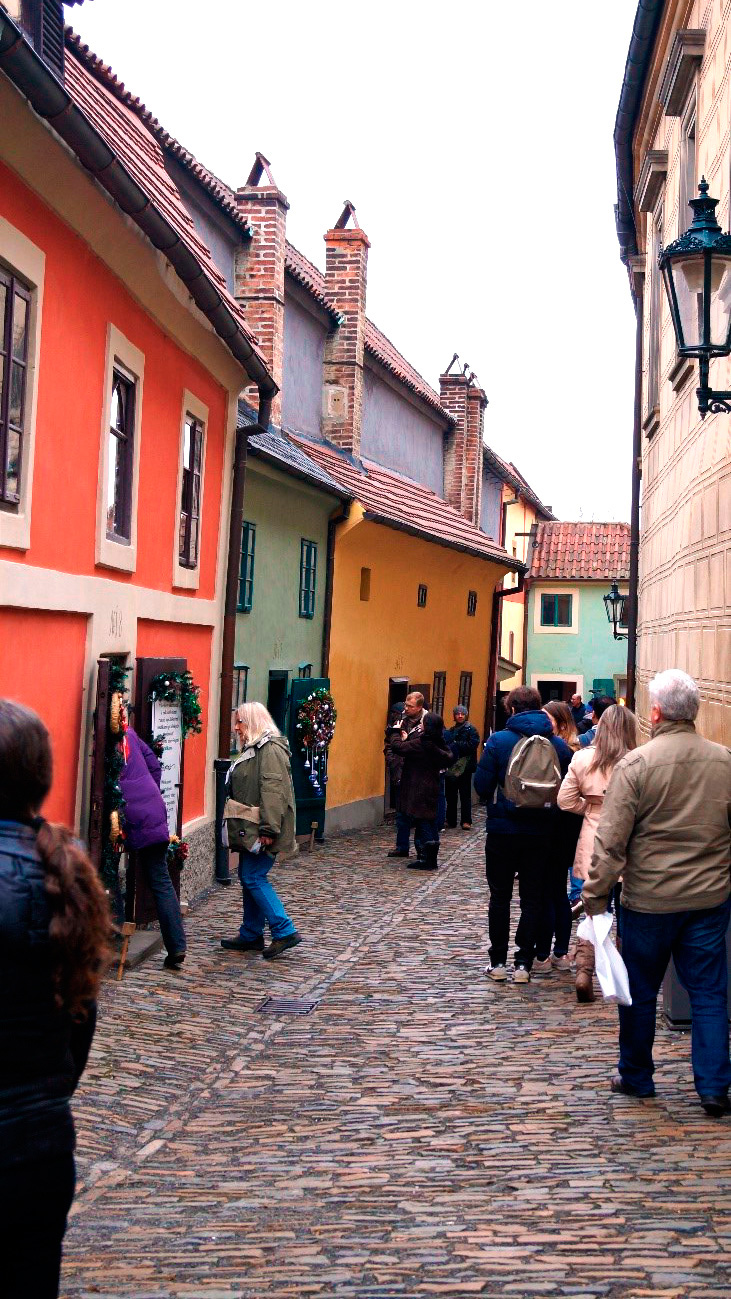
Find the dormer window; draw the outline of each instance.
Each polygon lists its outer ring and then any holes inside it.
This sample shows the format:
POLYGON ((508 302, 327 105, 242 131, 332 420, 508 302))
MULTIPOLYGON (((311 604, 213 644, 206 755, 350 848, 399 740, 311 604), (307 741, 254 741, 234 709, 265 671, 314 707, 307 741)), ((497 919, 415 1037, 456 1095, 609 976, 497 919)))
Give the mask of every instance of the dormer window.
POLYGON ((64 26, 63 5, 60 0, 22 0, 21 9, 21 24, 38 54, 59 79, 63 82, 64 74, 64 26))

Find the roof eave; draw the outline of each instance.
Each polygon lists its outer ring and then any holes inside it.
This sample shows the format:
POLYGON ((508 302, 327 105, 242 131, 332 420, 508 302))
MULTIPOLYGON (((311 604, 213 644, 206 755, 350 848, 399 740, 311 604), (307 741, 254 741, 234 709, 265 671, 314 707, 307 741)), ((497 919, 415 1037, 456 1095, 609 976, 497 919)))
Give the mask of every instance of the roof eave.
POLYGON ((629 257, 638 253, 633 203, 634 183, 633 138, 658 29, 661 21, 665 0, 639 0, 630 43, 614 128, 614 142, 617 178, 617 202, 615 206, 615 219, 621 259, 627 265, 629 257))
POLYGON ((247 437, 248 451, 251 456, 261 459, 287 475, 305 482, 325 494, 341 500, 350 502, 354 499, 353 495, 333 480, 331 484, 324 483, 319 477, 297 468, 284 461, 272 453, 252 444, 251 437, 256 435, 256 428, 252 426, 250 435, 247 437))
POLYGON ((23 33, 4 10, 0 8, 0 69, 27 100, 33 109, 66 143, 81 163, 158 250, 164 253, 221 340, 262 392, 272 396, 279 390, 262 357, 243 332, 195 256, 137 183, 63 86, 31 47, 23 33))
POLYGON ((364 508, 363 519, 368 520, 437 545, 471 555, 482 560, 495 563, 504 568, 519 574, 527 572, 526 566, 506 553, 487 553, 483 550, 458 541, 452 541, 412 525, 394 519, 379 512, 364 508))

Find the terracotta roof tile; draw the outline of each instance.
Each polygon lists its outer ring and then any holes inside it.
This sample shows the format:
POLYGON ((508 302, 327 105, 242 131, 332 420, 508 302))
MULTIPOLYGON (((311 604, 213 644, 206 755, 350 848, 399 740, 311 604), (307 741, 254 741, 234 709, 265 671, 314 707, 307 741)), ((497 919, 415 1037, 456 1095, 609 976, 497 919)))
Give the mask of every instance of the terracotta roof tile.
POLYGON ((442 407, 439 395, 409 363, 382 332, 367 318, 365 329, 365 348, 401 382, 440 414, 445 423, 452 425, 456 422, 451 414, 442 407))
POLYGON ((486 465, 494 471, 505 482, 524 495, 527 499, 545 519, 551 520, 555 517, 549 508, 542 503, 524 477, 513 463, 506 462, 484 442, 483 447, 486 465))
POLYGON ((628 523, 575 522, 553 522, 538 523, 531 559, 530 579, 583 580, 606 581, 629 579, 630 527, 628 523))
POLYGON ((340 321, 341 316, 328 294, 326 288, 325 278, 322 272, 287 240, 285 250, 285 269, 293 278, 309 291, 318 303, 328 311, 336 323, 340 321))
POLYGON ((524 567, 428 488, 368 460, 355 461, 351 456, 329 445, 292 436, 291 440, 297 444, 334 479, 362 504, 367 518, 436 543, 497 562, 507 570, 519 571, 524 567))

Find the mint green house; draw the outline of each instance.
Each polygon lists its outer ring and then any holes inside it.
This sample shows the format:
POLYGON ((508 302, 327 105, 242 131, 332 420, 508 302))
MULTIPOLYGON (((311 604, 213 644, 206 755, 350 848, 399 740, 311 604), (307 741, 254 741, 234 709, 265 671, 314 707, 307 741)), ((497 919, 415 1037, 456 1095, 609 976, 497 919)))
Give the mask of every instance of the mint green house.
MULTIPOLYGON (((292 681, 302 678, 321 678, 328 591, 328 541, 330 517, 341 512, 349 497, 329 475, 280 433, 255 431, 249 437, 234 665, 234 706, 247 700, 264 702, 281 730, 288 731, 292 681)), ((256 417, 240 402, 240 422, 247 425, 256 417)))
POLYGON ((618 581, 620 592, 626 595, 629 572, 629 524, 619 523, 552 522, 539 523, 532 532, 528 561, 531 567, 526 582, 526 656, 525 683, 538 689, 544 703, 553 698, 568 702, 575 693, 588 701, 593 690, 622 698, 626 696, 627 639, 615 640, 603 601, 612 581, 618 581))

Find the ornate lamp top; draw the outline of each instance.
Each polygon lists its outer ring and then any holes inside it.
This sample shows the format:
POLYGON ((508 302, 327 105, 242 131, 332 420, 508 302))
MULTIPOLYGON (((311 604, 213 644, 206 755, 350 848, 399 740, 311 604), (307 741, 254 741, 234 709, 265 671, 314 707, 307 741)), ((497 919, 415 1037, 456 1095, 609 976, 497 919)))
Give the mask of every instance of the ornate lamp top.
POLYGON ((661 270, 670 259, 684 254, 709 250, 731 256, 731 235, 723 232, 716 218, 715 210, 720 200, 708 196, 709 186, 704 176, 699 184, 699 196, 689 200, 689 205, 693 210, 693 222, 685 233, 661 251, 659 258, 659 263, 661 270))

